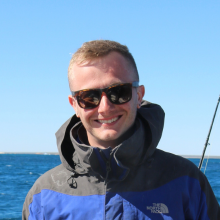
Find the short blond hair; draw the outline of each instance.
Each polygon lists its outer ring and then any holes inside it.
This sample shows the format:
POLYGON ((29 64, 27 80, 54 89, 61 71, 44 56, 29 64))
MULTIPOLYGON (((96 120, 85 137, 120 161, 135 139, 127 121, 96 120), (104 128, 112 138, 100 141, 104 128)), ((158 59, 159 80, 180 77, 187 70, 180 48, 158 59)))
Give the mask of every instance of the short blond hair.
POLYGON ((136 64, 134 59, 127 46, 121 44, 117 42, 108 40, 95 40, 93 41, 85 42, 73 55, 70 61, 69 67, 68 70, 68 78, 69 84, 70 86, 71 73, 72 67, 75 63, 79 65, 83 64, 87 61, 89 61, 93 60, 97 58, 103 57, 114 51, 120 53, 131 65, 134 69, 135 75, 137 79, 138 82, 139 80, 139 76, 136 64))

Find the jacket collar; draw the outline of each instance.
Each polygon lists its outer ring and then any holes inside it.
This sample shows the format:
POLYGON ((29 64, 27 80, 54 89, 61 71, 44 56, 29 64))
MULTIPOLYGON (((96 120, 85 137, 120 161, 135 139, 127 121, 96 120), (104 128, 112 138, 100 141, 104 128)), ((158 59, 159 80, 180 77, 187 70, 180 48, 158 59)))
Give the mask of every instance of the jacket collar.
MULTIPOLYGON (((126 140, 112 150, 111 155, 109 161, 111 165, 112 173, 108 176, 117 180, 123 179, 127 174, 131 167, 138 165, 141 161, 141 159, 145 150, 146 144, 145 146, 146 140, 145 130, 141 121, 137 117, 135 124, 136 129, 132 136, 131 136, 126 140)), ((107 169, 106 164, 107 159, 103 159, 102 150, 79 142, 77 140, 78 131, 82 123, 78 122, 73 127, 70 131, 70 138, 75 150, 73 155, 73 159, 75 166, 75 171, 80 174, 94 172, 100 175, 104 178, 106 178, 106 173, 105 169, 107 169)))
MULTIPOLYGON (((111 159, 116 166, 115 173, 116 171, 116 176, 121 178, 123 171, 126 176, 131 167, 135 166, 144 161, 148 158, 153 154, 160 139, 162 133, 164 118, 164 113, 160 106, 153 104, 149 103, 145 101, 142 106, 138 111, 135 123, 136 127, 136 131, 129 138, 113 149, 111 159)), ((80 120, 74 115, 74 116, 67 121, 58 131, 56 134, 58 148, 61 160, 64 166, 69 170, 82 174, 90 172, 95 172, 103 175, 103 167, 101 167, 97 157, 98 157, 97 152, 92 147, 85 144, 81 144, 76 141, 76 133, 78 129, 82 124, 80 120)))

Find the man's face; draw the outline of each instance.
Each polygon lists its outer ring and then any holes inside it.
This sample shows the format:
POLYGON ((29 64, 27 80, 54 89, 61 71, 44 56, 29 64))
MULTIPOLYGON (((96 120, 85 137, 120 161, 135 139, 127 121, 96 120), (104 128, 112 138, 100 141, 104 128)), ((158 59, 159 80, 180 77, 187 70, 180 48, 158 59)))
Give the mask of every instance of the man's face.
MULTIPOLYGON (((102 93, 102 98, 98 107, 91 109, 84 109, 79 106, 75 98, 69 97, 70 104, 72 105, 75 110, 76 114, 81 120, 86 130, 90 145, 102 148, 109 147, 109 146, 114 147, 121 142, 119 141, 121 137, 128 138, 124 136, 128 130, 133 125, 136 115, 137 108, 138 108, 144 94, 144 87, 140 87, 138 88, 132 88, 132 98, 129 102, 120 105, 112 104, 108 99, 105 93, 102 93)), ((76 91, 84 89, 104 88, 114 84, 125 83, 130 83, 136 80, 134 70, 125 58, 117 52, 112 52, 104 57, 95 59, 88 64, 80 65, 74 64, 73 68, 74 80, 72 83, 73 87, 71 90, 76 91)))

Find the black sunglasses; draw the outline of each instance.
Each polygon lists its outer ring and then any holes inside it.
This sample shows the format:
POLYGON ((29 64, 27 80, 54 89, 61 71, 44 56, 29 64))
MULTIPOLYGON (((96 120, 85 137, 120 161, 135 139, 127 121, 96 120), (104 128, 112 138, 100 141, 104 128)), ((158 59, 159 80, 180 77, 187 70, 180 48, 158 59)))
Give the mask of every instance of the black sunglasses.
POLYGON ((76 98, 79 106, 84 109, 89 109, 96 108, 100 103, 102 95, 102 92, 106 92, 105 93, 111 103, 119 105, 122 104, 126 103, 130 101, 132 97, 132 87, 139 87, 139 82, 132 82, 134 83, 130 83, 118 84, 107 87, 103 89, 86 89, 73 92, 72 90, 72 96, 76 98))

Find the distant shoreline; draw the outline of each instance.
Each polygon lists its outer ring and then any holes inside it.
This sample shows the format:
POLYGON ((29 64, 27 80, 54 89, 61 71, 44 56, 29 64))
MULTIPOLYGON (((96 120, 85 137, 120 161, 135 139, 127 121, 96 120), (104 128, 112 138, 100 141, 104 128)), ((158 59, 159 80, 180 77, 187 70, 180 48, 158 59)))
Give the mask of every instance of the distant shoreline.
POLYGON ((32 154, 37 155, 59 155, 59 153, 57 152, 0 152, 0 154, 29 154, 34 155, 32 154))
MULTIPOLYGON (((59 155, 59 153, 57 152, 0 152, 0 154, 23 154, 38 155, 59 155)), ((201 157, 201 155, 178 155, 181 156, 185 158, 200 159, 201 157)), ((205 156, 205 158, 216 159, 220 159, 220 156, 215 156, 211 155, 213 156, 205 156)))

